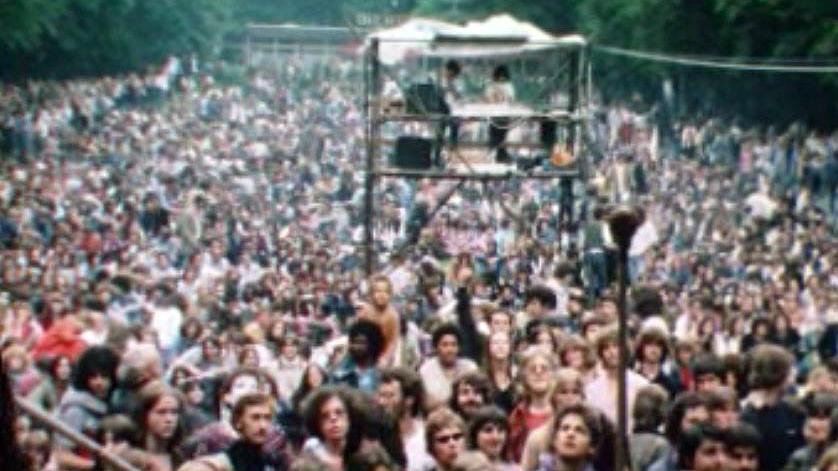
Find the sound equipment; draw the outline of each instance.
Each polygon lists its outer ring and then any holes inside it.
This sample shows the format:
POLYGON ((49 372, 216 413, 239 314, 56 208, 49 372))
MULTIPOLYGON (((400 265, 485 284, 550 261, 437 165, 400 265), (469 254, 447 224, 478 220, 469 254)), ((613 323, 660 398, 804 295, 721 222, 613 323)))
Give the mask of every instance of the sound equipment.
POLYGON ((415 136, 400 136, 396 142, 394 152, 390 159, 390 163, 393 167, 412 170, 426 170, 431 168, 432 164, 432 141, 426 138, 415 136))
POLYGON ((510 122, 508 118, 497 118, 490 120, 489 129, 489 147, 496 150, 495 159, 496 163, 509 163, 512 159, 504 145, 508 132, 510 122))
POLYGON ((545 149, 551 149, 555 143, 557 139, 557 125, 556 121, 552 120, 540 120, 540 141, 544 148, 545 149))
POLYGON ((489 128, 489 146, 493 148, 501 146, 506 139, 509 125, 509 119, 505 118, 497 118, 490 121, 489 128))
POLYGON ((417 114, 421 115, 432 114, 450 114, 450 109, 445 100, 442 89, 436 85, 431 83, 411 84, 405 94, 405 106, 407 114, 417 114))

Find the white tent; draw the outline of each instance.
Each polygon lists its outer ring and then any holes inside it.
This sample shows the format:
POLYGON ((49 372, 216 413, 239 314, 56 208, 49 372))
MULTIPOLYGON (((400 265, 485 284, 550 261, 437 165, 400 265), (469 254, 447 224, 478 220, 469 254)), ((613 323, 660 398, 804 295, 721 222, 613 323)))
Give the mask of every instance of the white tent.
POLYGON ((538 50, 561 47, 583 47, 588 43, 581 35, 572 35, 555 37, 532 24, 518 20, 507 14, 499 14, 480 21, 474 21, 461 25, 421 18, 413 18, 395 27, 374 32, 367 37, 367 45, 373 37, 379 40, 379 58, 384 64, 391 65, 416 56, 441 57, 469 57, 515 55, 538 50))
POLYGON ((379 55, 379 60, 386 65, 391 65, 401 62, 410 57, 421 55, 428 51, 430 45, 440 32, 455 33, 463 28, 455 24, 424 18, 413 18, 394 27, 374 32, 367 36, 367 46, 372 39, 378 39, 380 44, 379 55))

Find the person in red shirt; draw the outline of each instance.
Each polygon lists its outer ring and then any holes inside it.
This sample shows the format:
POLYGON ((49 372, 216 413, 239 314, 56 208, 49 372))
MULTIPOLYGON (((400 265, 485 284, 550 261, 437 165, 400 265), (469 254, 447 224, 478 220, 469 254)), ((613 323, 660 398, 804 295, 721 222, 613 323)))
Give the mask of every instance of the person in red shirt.
POLYGON ((509 417, 509 460, 516 462, 520 462, 526 440, 529 432, 537 428, 549 420, 554 412, 550 397, 550 393, 555 377, 557 369, 557 359, 548 351, 540 347, 534 347, 525 353, 520 370, 523 377, 524 394, 522 399, 514 408, 509 417))

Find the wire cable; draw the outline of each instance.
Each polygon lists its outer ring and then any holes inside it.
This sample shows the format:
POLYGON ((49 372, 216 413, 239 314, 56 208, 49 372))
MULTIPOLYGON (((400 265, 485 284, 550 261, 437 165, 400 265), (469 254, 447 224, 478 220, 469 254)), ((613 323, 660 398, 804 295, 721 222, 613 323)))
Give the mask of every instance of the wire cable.
POLYGON ((664 63, 676 64, 686 66, 743 71, 788 73, 816 73, 823 74, 838 73, 838 66, 818 66, 765 64, 705 59, 642 51, 609 46, 596 45, 592 48, 596 51, 612 55, 664 63))

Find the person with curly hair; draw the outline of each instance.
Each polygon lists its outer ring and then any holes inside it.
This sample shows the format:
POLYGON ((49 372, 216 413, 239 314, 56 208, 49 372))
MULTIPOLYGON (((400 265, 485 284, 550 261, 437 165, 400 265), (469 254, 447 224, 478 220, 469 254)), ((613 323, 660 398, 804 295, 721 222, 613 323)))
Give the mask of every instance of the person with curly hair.
MULTIPOLYGON (((89 348, 82 353, 76 365, 71 386, 62 398, 57 409, 57 418, 76 430, 94 437, 99 423, 109 413, 109 401, 116 382, 116 373, 120 358, 109 348, 98 346, 89 348)), ((55 458, 58 464, 66 469, 79 470, 93 469, 95 461, 88 451, 78 448, 76 444, 66 438, 57 438, 55 458)))

